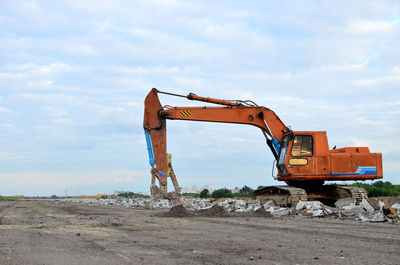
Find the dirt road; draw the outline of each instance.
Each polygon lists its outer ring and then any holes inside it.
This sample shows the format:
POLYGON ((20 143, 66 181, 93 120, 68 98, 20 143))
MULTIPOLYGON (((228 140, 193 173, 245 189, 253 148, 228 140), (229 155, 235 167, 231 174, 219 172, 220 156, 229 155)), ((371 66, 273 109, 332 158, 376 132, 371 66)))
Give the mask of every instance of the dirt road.
POLYGON ((257 264, 400 264, 400 226, 386 223, 375 224, 323 219, 277 219, 262 217, 245 217, 211 218, 199 217, 169 218, 157 216, 160 211, 133 209, 109 206, 94 206, 60 203, 53 201, 1 201, 0 206, 0 264, 63 264, 67 265, 80 264, 108 264, 257 264))

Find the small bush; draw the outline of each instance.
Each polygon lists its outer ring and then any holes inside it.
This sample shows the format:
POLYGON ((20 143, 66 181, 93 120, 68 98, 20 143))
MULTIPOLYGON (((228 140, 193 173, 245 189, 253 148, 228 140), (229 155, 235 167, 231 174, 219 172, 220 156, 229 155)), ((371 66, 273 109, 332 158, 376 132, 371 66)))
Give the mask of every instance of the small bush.
POLYGON ((200 198, 209 198, 210 196, 209 190, 207 189, 203 189, 200 193, 200 198))
POLYGON ((200 197, 201 196, 197 193, 182 193, 182 196, 184 196, 196 198, 200 197))
POLYGON ((232 191, 226 188, 222 188, 224 189, 218 189, 213 192, 211 196, 213 198, 229 198, 233 197, 232 191))
POLYGON ((253 193, 253 189, 249 187, 247 185, 243 186, 240 190, 239 193, 248 194, 249 194, 253 193))

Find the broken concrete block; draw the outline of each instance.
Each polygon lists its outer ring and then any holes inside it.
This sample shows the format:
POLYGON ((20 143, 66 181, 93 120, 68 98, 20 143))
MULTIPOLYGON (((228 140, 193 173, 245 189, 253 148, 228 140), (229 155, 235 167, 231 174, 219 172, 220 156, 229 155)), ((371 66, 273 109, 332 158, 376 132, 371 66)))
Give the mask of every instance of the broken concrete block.
POLYGON ((258 200, 249 200, 245 203, 247 203, 247 205, 253 205, 251 204, 259 205, 260 203, 260 201, 258 200))
POLYGON ((234 212, 247 212, 248 210, 244 208, 238 208, 236 209, 235 207, 234 212))
POLYGON ((300 200, 296 205, 295 207, 295 211, 299 213, 300 212, 305 208, 305 204, 304 202, 300 200))
POLYGON ((148 209, 153 209, 153 204, 156 203, 152 200, 149 200, 145 201, 145 208, 148 209))
POLYGON ((281 208, 274 206, 272 206, 268 208, 265 208, 266 211, 271 214, 281 208))
POLYGON ((246 204, 247 206, 247 211, 254 211, 255 208, 257 208, 257 210, 260 206, 260 201, 258 200, 249 200, 249 202, 248 200, 246 204))
POLYGON ((261 208, 264 212, 264 208, 262 208, 262 207, 258 205, 259 206, 255 206, 252 210, 255 212, 259 211, 261 208))
POLYGON ((374 209, 379 211, 383 209, 381 208, 386 205, 381 201, 377 199, 367 199, 369 203, 374 209))
POLYGON ((347 219, 351 219, 356 220, 360 214, 366 212, 359 206, 357 206, 353 204, 349 204, 351 205, 346 205, 341 208, 343 209, 339 212, 339 216, 342 218, 347 219))
POLYGON ((399 210, 400 208, 400 203, 395 203, 397 204, 393 204, 391 207, 397 210, 399 210))
POLYGON ((322 203, 319 201, 307 201, 305 202, 304 202, 306 210, 316 210, 324 208, 322 207, 322 203))
POLYGON ((323 205, 324 210, 327 212, 327 215, 336 214, 340 211, 337 209, 338 208, 327 206, 328 205, 323 205))
POLYGON ((264 209, 270 209, 268 208, 276 206, 273 200, 270 200, 268 201, 264 204, 263 205, 264 209))
POLYGON ((355 199, 349 197, 347 198, 340 199, 335 202, 335 206, 339 209, 342 209, 344 206, 352 204, 355 205, 355 199))
POLYGON ((293 209, 287 208, 281 208, 273 212, 271 212, 272 215, 276 217, 280 217, 287 216, 291 214, 293 209))
POLYGON ((246 202, 243 200, 237 200, 235 203, 235 208, 239 208, 237 209, 241 208, 244 208, 246 206, 246 202))
POLYGON ((324 210, 320 209, 316 209, 318 210, 313 210, 312 212, 312 216, 315 217, 320 217, 325 216, 325 214, 324 210))
POLYGON ((361 207, 368 212, 374 212, 375 210, 373 206, 371 206, 371 205, 366 198, 363 198, 360 204, 361 207))
POLYGON ((363 222, 383 222, 387 221, 386 217, 385 216, 382 212, 364 212, 359 214, 359 219, 363 222))

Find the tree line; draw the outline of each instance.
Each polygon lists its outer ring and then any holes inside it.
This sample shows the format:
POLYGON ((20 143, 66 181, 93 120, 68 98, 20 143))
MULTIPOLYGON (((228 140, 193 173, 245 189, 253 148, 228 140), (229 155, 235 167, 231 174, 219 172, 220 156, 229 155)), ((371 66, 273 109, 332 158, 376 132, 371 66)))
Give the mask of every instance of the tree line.
POLYGON ((395 185, 391 183, 388 181, 385 182, 381 181, 377 181, 375 182, 370 184, 357 182, 351 185, 353 186, 362 188, 366 190, 369 197, 390 196, 400 196, 400 185, 395 185))

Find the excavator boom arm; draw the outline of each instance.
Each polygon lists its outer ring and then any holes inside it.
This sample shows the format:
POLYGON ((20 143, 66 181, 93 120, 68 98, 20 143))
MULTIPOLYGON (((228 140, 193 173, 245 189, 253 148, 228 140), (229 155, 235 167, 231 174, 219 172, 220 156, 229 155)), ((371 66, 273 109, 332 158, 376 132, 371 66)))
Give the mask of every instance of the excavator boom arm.
MULTIPOLYGON (((280 141, 284 133, 290 131, 273 111, 265 107, 244 105, 238 102, 234 102, 226 100, 201 97, 194 94, 189 94, 186 98, 194 100, 222 105, 225 107, 162 107, 158 97, 159 90, 152 89, 145 99, 144 126, 148 148, 150 161, 153 173, 152 184, 155 185, 155 178, 159 179, 161 191, 167 192, 167 175, 168 168, 166 142, 166 119, 177 120, 184 120, 227 123, 246 124, 255 126, 261 129, 267 140, 268 145, 276 158, 279 151, 280 141)), ((181 96, 176 94, 165 93, 170 95, 181 96)))

